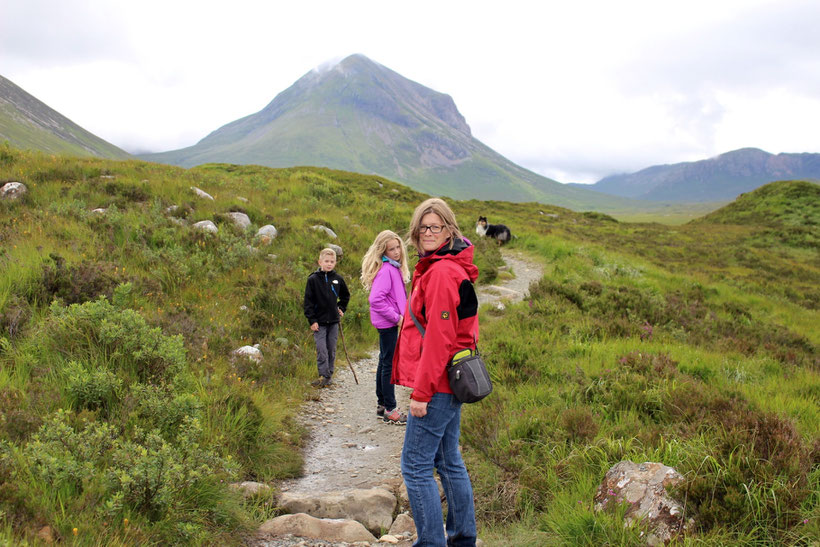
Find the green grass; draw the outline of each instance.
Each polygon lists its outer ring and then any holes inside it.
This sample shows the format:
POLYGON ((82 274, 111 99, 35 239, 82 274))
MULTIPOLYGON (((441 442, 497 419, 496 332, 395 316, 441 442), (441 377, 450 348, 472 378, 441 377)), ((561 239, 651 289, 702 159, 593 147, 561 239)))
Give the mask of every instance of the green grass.
MULTIPOLYGON (((361 257, 379 229, 405 232, 412 210, 426 196, 382 178, 318 168, 272 169, 254 166, 208 165, 189 170, 135 161, 120 162, 50 156, 2 148, 0 179, 23 181, 31 191, 23 200, 0 205, 0 542, 32 545, 44 524, 62 541, 84 545, 181 544, 237 544, 275 511, 268 498, 242 501, 225 485, 236 480, 269 481, 299 475, 303 434, 294 418, 315 372, 314 350, 301 309, 304 282, 329 238, 311 227, 319 223, 334 230, 345 253, 338 266, 353 293, 345 322, 346 343, 352 355, 362 355, 377 343, 358 276, 361 257), (232 359, 231 351, 245 344, 260 344, 262 363, 232 359), (253 236, 263 224, 274 224, 280 235, 264 247, 253 236), (225 213, 244 211, 253 223, 247 232, 234 228, 225 213), (219 234, 195 232, 189 223, 207 218, 218 224, 219 234), (189 187, 198 186, 216 198, 213 202, 197 198, 189 187)), ((641 527, 624 528, 621 513, 595 513, 590 502, 607 469, 622 459, 661 461, 687 477, 678 491, 696 525, 682 545, 808 545, 820 527, 820 320, 820 265, 811 190, 788 182, 743 197, 744 210, 767 211, 765 225, 728 207, 712 218, 677 226, 620 222, 611 217, 534 203, 452 201, 464 233, 476 243, 480 282, 493 283, 502 261, 496 244, 474 235, 474 221, 482 214, 509 226, 517 237, 509 246, 544 264, 544 275, 523 303, 481 310, 482 345, 496 389, 489 399, 464 409, 462 442, 475 490, 480 533, 488 545, 640 545, 641 527)))

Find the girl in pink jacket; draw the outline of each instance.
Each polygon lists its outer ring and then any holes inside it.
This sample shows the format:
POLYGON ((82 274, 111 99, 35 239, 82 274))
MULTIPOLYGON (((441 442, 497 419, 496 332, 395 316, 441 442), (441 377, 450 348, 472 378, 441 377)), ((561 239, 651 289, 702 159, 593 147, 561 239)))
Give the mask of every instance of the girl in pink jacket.
POLYGON ((406 416, 398 411, 394 386, 391 382, 393 355, 406 304, 406 290, 405 285, 409 278, 406 247, 397 234, 387 229, 379 233, 363 258, 361 280, 365 289, 369 291, 370 316, 372 325, 379 331, 380 352, 376 377, 377 415, 383 417, 384 421, 401 425, 406 424, 406 416))

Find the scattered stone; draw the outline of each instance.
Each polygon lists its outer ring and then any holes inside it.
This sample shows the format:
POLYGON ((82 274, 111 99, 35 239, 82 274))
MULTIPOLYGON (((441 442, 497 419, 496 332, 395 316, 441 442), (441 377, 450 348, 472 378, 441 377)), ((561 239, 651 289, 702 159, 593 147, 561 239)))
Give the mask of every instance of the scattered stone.
POLYGON ((107 210, 106 208, 96 208, 91 211, 93 213, 100 214, 104 214, 108 211, 107 210))
POLYGON ((245 203, 249 203, 249 200, 246 198, 238 195, 237 200, 241 201, 245 203))
POLYGON ((360 523, 353 520, 317 518, 304 513, 283 515, 267 521, 259 529, 260 533, 276 536, 290 535, 307 538, 318 539, 330 542, 345 542, 349 543, 360 541, 375 542, 376 538, 360 523))
POLYGON ((233 356, 238 357, 245 357, 249 359, 258 363, 262 361, 263 355, 257 344, 253 346, 243 346, 234 350, 232 353, 233 356))
POLYGON ((262 483, 251 481, 242 481, 244 482, 230 484, 230 487, 241 492, 244 498, 252 497, 260 493, 270 493, 272 490, 270 486, 262 483))
POLYGON ((388 534, 381 536, 378 540, 379 542, 391 544, 397 544, 399 541, 399 539, 393 535, 388 534))
POLYGON ((9 182, 0 187, 0 198, 10 200, 16 200, 26 194, 28 191, 27 187, 22 183, 18 182, 9 182))
POLYGON ((193 227, 200 230, 212 233, 217 233, 218 229, 214 222, 210 220, 203 220, 193 224, 193 227))
POLYGON ((211 195, 204 191, 194 186, 191 186, 190 189, 194 191, 196 195, 202 198, 214 201, 214 199, 211 195))
POLYGON ((609 469, 594 498, 594 509, 598 511, 610 509, 622 503, 629 504, 625 514, 625 520, 627 524, 643 519, 649 525, 650 533, 646 540, 648 545, 660 545, 668 542, 691 525, 684 520, 683 506, 679 502, 668 495, 666 488, 680 483, 685 479, 674 469, 660 463, 646 462, 639 464, 629 461, 622 461, 609 469))
POLYGON ((329 236, 334 239, 338 237, 336 233, 331 229, 323 225, 315 225, 311 228, 318 231, 323 231, 329 236))
POLYGON ((277 229, 272 225, 264 225, 257 231, 256 236, 260 241, 261 244, 268 245, 277 237, 278 233, 277 229))
POLYGON ((235 226, 243 230, 247 229, 251 224, 250 219, 247 214, 240 212, 230 212, 226 215, 231 218, 235 226))

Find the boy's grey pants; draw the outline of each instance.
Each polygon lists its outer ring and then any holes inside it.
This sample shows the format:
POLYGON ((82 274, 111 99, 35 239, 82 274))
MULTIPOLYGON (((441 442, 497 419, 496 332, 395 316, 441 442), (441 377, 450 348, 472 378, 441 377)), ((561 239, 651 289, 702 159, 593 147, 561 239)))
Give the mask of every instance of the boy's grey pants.
POLYGON ((319 325, 318 330, 313 334, 317 352, 317 365, 319 375, 328 378, 332 376, 334 370, 339 324, 334 323, 329 325, 319 325))

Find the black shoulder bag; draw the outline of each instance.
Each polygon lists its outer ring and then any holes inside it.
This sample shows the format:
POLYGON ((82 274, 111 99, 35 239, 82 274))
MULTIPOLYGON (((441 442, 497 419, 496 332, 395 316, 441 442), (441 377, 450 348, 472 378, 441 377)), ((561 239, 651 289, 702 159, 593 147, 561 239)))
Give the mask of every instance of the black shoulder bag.
MULTIPOLYGON (((468 348, 457 352, 447 365, 449 383, 455 397, 462 403, 472 403, 480 401, 492 392, 492 384, 488 372, 476 345, 475 350, 468 348)), ((420 324, 412 310, 412 301, 408 307, 411 318, 423 339, 426 331, 420 324)))

